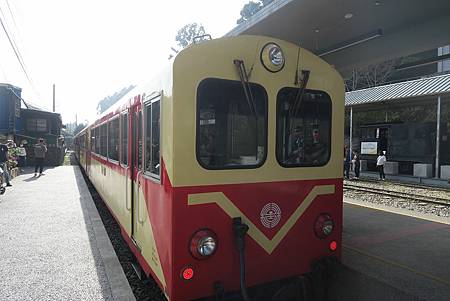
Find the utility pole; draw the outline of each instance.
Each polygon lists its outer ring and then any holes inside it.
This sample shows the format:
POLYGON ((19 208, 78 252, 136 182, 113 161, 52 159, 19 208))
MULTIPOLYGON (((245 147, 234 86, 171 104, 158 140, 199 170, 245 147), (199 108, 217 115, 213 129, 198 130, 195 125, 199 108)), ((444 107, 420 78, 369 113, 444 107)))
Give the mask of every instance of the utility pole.
POLYGON ((53 84, 53 112, 55 112, 55 84, 53 84))

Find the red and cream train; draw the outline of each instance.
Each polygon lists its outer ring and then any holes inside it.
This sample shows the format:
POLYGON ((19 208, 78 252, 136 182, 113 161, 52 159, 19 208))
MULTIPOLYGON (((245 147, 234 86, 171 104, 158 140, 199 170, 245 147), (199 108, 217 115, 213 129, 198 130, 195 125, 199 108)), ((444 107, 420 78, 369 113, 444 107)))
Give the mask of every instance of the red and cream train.
POLYGON ((342 216, 342 182, 344 87, 342 79, 336 70, 308 51, 288 42, 260 36, 241 36, 212 40, 192 45, 179 53, 166 69, 146 85, 137 87, 85 129, 76 138, 76 153, 82 167, 120 225, 122 233, 145 273, 155 279, 168 299, 174 301, 202 299, 225 300, 234 293, 240 294, 244 300, 262 300, 255 294, 267 287, 275 291, 274 300, 296 300, 292 283, 299 279, 313 279, 314 264, 321 266, 331 258, 339 259, 341 254, 342 216))

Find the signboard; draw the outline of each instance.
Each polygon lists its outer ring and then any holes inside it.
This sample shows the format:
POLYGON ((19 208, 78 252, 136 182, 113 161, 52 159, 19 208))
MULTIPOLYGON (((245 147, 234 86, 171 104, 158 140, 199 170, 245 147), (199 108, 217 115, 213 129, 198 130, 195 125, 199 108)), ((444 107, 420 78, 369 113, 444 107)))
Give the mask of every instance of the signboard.
POLYGON ((361 142, 361 155, 377 155, 377 142, 361 142))

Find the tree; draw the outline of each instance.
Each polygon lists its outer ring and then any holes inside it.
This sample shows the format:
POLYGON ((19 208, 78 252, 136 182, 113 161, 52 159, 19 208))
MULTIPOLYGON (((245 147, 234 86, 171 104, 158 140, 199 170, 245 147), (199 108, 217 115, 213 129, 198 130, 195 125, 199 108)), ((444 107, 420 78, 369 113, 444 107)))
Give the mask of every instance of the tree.
POLYGON ((115 93, 115 94, 106 97, 100 101, 99 102, 97 106, 97 113, 100 114, 104 112, 132 89, 136 86, 132 85, 124 88, 120 91, 115 93))
POLYGON ((365 88, 374 87, 387 83, 389 81, 389 77, 395 72, 395 67, 398 63, 398 60, 393 59, 379 63, 373 64, 360 68, 356 68, 352 69, 352 73, 349 77, 345 79, 346 91, 352 91, 365 88))
POLYGON ((77 125, 74 130, 73 134, 74 136, 76 135, 84 129, 87 125, 88 124, 81 123, 77 125))
POLYGON ((184 48, 193 43, 193 39, 196 37, 204 35, 206 34, 204 27, 200 24, 195 23, 191 23, 184 26, 180 29, 179 29, 175 39, 178 45, 182 48, 184 48))
POLYGON ((241 18, 237 20, 237 24, 240 24, 246 21, 247 21, 254 15, 263 8, 267 6, 275 0, 261 0, 256 2, 252 1, 251 1, 244 5, 240 13, 241 17, 241 18))

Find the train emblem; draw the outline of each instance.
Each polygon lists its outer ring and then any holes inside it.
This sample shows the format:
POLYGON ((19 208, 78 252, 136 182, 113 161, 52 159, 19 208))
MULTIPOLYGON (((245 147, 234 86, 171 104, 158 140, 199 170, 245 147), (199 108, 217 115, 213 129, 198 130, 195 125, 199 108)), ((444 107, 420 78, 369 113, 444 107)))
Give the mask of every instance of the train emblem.
POLYGON ((260 216, 261 222, 265 227, 270 229, 276 227, 278 224, 281 218, 281 210, 279 206, 275 203, 267 203, 262 209, 260 213, 260 216))

